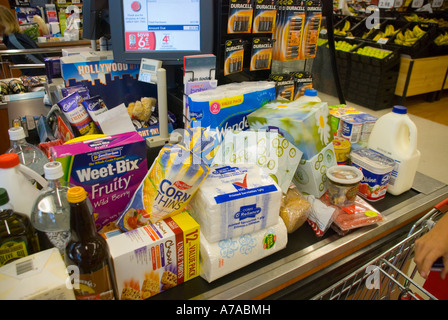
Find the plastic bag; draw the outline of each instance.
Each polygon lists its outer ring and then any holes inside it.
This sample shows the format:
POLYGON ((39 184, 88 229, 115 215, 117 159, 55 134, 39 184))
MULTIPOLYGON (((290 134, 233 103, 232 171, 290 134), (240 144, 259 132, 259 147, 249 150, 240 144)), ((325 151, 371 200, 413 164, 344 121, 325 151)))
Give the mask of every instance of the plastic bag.
POLYGON ((321 200, 325 195, 320 198, 316 199, 313 195, 309 195, 305 198, 311 203, 311 209, 307 220, 310 225, 317 236, 319 237, 323 236, 330 227, 333 222, 336 209, 334 206, 325 203, 321 200))
MULTIPOLYGON (((350 230, 374 224, 385 220, 382 214, 371 205, 364 200, 360 196, 356 196, 355 202, 352 206, 342 207, 338 207, 334 206, 336 210, 333 223, 336 227, 332 227, 338 234, 343 235, 347 234, 350 230)), ((330 204, 330 202, 326 194, 321 198, 325 203, 330 204)))
POLYGON ((311 209, 311 205, 300 192, 295 185, 291 185, 287 191, 287 193, 283 195, 280 210, 280 216, 283 220, 286 226, 288 233, 292 233, 302 226, 304 222, 308 219, 311 209))

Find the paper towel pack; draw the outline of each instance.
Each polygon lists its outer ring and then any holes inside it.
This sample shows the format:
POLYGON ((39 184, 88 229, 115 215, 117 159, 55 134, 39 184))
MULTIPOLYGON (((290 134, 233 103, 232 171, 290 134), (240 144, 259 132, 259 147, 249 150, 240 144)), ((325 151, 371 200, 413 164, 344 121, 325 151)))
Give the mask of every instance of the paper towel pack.
POLYGON ((282 195, 281 189, 269 175, 255 165, 224 165, 210 168, 210 172, 208 176, 199 188, 196 194, 190 202, 192 216, 201 226, 201 230, 210 242, 214 242, 232 237, 236 237, 271 226, 277 223, 282 195))
POLYGON ((200 276, 209 282, 211 282, 221 277, 248 265, 254 262, 270 255, 286 247, 287 241, 287 229, 282 219, 277 216, 276 224, 270 227, 259 230, 253 233, 246 234, 217 242, 210 243, 201 232, 200 239, 201 271, 200 276))

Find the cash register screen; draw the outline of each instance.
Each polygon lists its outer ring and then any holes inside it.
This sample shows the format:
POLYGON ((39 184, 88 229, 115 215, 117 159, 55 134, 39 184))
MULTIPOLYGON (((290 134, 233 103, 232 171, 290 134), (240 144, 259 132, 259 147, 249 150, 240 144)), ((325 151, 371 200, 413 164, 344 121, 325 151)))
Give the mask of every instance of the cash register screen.
POLYGON ((193 54, 212 53, 213 33, 213 17, 212 1, 208 0, 121 0, 121 6, 110 6, 112 39, 114 58, 128 62, 132 58, 136 64, 141 57, 170 61, 181 60, 184 55, 193 54))

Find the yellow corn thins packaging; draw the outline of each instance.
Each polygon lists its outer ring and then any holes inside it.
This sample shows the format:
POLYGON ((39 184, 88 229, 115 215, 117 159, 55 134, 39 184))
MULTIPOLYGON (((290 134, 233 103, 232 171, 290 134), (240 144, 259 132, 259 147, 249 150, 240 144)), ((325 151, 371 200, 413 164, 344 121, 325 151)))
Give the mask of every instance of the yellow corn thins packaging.
POLYGON ((132 230, 150 223, 154 223, 182 212, 183 210, 208 174, 210 169, 206 163, 196 154, 179 144, 166 144, 162 149, 128 205, 117 222, 118 226, 124 231, 132 230))

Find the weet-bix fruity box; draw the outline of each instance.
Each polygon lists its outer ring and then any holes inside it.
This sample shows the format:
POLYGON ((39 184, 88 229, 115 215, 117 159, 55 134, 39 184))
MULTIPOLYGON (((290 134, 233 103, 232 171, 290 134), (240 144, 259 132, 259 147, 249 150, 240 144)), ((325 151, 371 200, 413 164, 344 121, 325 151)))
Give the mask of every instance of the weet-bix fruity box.
POLYGON ((110 228, 115 228, 115 221, 121 214, 131 199, 147 172, 147 160, 145 140, 136 132, 130 132, 114 135, 102 136, 98 138, 51 147, 52 159, 61 162, 64 172, 64 179, 77 186, 82 186, 87 192, 93 208, 95 223, 98 231, 105 232, 110 228))

